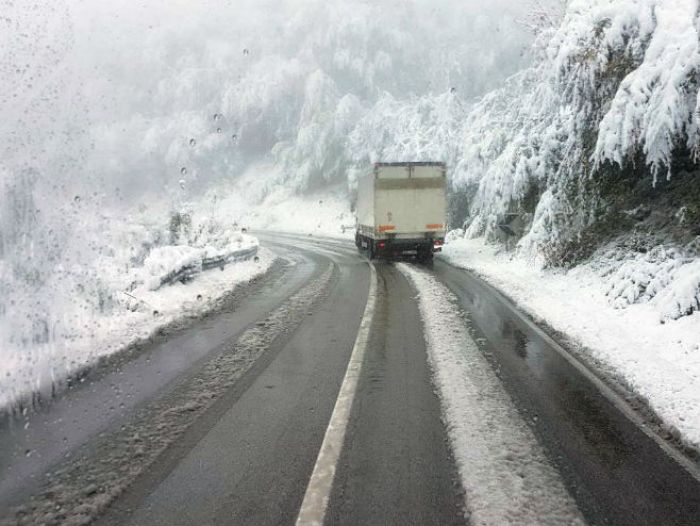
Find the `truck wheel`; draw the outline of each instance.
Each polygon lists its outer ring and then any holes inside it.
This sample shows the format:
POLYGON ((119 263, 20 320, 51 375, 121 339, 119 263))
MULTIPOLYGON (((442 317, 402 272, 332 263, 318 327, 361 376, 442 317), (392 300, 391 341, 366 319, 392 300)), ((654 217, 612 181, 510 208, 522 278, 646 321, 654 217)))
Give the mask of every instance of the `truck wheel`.
POLYGON ((428 264, 432 263, 433 259, 433 252, 431 248, 426 248, 428 249, 423 249, 419 250, 417 257, 418 262, 424 264, 428 264))
POLYGON ((374 245, 373 241, 371 239, 368 244, 368 251, 367 249, 368 254, 368 258, 369 260, 373 260, 375 256, 374 245))

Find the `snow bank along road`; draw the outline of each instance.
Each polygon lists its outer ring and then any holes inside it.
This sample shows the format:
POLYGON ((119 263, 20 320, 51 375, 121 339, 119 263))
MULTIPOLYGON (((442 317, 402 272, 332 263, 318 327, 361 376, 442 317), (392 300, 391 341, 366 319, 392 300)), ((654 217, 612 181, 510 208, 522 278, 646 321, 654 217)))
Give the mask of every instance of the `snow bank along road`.
POLYGON ((478 524, 509 525, 554 524, 696 524, 700 513, 700 486, 696 465, 656 438, 621 400, 491 288, 465 272, 436 261, 433 268, 377 262, 370 265, 345 241, 268 233, 260 239, 282 259, 266 277, 238 291, 222 309, 93 374, 82 384, 38 413, 0 428, 0 524, 18 524, 253 524, 478 524))

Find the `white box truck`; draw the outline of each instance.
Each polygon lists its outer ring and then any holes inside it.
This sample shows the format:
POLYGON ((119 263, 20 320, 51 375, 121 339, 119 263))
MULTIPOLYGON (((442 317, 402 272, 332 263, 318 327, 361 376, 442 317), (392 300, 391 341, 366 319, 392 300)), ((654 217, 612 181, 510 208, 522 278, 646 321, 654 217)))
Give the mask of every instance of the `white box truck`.
POLYGON ((408 163, 376 163, 372 172, 359 180, 356 210, 356 244, 359 249, 366 250, 370 259, 378 257, 388 259, 414 257, 420 261, 428 261, 432 259, 434 252, 441 250, 446 232, 446 164, 433 162, 412 162, 408 163))

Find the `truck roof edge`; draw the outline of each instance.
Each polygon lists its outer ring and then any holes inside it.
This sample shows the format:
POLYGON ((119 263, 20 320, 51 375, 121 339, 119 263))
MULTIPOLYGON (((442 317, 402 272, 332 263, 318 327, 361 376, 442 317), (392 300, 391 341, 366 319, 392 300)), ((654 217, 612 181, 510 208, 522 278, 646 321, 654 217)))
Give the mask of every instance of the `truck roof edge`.
POLYGON ((442 162, 378 162, 373 164, 375 168, 382 167, 410 166, 425 166, 446 167, 446 163, 442 162))

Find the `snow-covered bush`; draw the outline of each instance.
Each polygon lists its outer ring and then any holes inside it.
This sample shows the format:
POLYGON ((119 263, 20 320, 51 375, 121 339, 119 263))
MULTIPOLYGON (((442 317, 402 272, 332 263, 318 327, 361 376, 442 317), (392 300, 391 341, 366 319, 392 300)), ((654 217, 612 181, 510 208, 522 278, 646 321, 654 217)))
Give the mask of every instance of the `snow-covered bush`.
POLYGON ((638 303, 650 303, 658 313, 660 322, 663 323, 690 315, 700 310, 700 259, 695 251, 691 256, 673 248, 658 246, 651 253, 633 256, 628 253, 619 261, 595 260, 588 264, 603 269, 601 273, 607 285, 606 294, 614 308, 623 309, 638 303))
POLYGON ((687 242, 698 233, 696 213, 700 208, 700 167, 698 163, 700 128, 700 8, 696 0, 571 0, 559 28, 549 22, 537 27, 536 60, 533 66, 511 77, 501 88, 483 97, 470 111, 465 120, 463 142, 453 180, 457 192, 470 198, 466 235, 501 241, 499 225, 516 215, 524 225, 516 248, 519 255, 543 265, 571 264, 587 260, 605 276, 609 301, 618 308, 649 301, 659 310, 661 320, 675 319, 698 311, 698 249, 687 242), (610 240, 623 240, 613 251, 604 247, 610 240))
POLYGON ((675 274, 673 282, 659 294, 656 302, 660 312, 660 317, 662 322, 670 320, 674 320, 695 313, 700 312, 700 260, 696 260, 679 268, 675 274))
POLYGON ((623 261, 620 265, 616 265, 610 269, 611 274, 606 278, 609 285, 607 294, 612 304, 618 308, 623 308, 631 304, 650 301, 673 282, 678 269, 688 262, 688 258, 684 257, 678 250, 662 246, 658 246, 646 253, 637 255, 637 257, 623 261))

